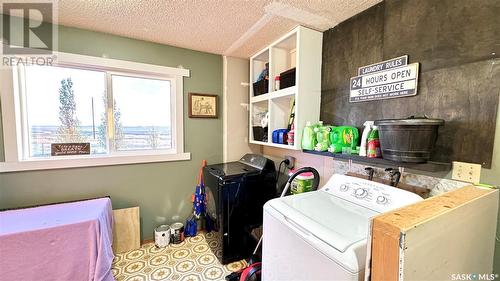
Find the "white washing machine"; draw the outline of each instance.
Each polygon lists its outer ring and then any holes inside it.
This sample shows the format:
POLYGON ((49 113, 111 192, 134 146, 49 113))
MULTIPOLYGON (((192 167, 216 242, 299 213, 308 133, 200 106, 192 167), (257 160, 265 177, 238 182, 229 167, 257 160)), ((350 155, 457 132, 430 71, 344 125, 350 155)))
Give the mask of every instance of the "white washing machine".
POLYGON ((281 280, 286 281, 297 280, 363 280, 364 276, 368 233, 371 218, 378 214, 423 200, 416 194, 375 182, 338 174, 334 174, 322 189, 317 191, 274 199, 266 203, 264 207, 262 268, 262 281, 269 281, 281 280))

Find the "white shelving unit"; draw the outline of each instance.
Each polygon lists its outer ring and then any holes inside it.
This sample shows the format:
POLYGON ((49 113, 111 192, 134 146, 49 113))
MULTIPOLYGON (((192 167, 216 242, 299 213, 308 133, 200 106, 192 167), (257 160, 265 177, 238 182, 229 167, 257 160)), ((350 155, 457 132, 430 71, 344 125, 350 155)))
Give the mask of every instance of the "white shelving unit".
POLYGON ((250 58, 250 116, 249 137, 250 143, 297 150, 301 150, 302 131, 307 121, 315 122, 319 121, 319 115, 321 95, 321 72, 322 50, 322 33, 304 27, 299 26, 250 58), (272 143, 272 132, 277 129, 287 129, 293 102, 295 100, 295 111, 294 126, 295 130, 294 145, 272 143), (282 89, 274 90, 274 77, 285 71, 296 67, 296 77, 295 86, 282 89), (258 78, 268 62, 269 66, 269 92, 258 96, 254 96, 253 89, 253 84, 258 78), (253 127, 261 127, 260 121, 266 112, 270 114, 267 135, 268 142, 260 141, 257 135, 254 136, 253 127))

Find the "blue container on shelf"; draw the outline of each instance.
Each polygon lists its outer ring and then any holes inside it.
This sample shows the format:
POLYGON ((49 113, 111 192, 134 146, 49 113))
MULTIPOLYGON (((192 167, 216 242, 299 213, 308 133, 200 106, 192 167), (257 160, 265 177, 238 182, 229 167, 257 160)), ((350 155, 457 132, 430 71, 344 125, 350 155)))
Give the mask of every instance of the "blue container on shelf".
POLYGON ((288 130, 286 129, 276 129, 278 130, 274 130, 272 134, 272 141, 273 143, 282 144, 287 144, 287 138, 288 130))

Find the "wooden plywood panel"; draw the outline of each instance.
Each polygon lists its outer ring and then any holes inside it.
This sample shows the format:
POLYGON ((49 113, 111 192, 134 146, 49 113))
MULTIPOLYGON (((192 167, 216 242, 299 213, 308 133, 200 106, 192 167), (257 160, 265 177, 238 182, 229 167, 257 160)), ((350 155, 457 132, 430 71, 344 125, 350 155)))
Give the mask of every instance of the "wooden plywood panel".
POLYGON ((113 251, 116 253, 120 253, 140 248, 140 214, 139 207, 132 207, 123 209, 113 210, 114 227, 113 228, 113 251))
POLYGON ((388 213, 383 214, 374 218, 372 232, 372 262, 371 280, 451 280, 451 274, 464 273, 491 273, 493 264, 493 256, 498 206, 498 190, 482 189, 471 186, 467 186, 388 213))
POLYGON ((412 60, 421 62, 423 71, 459 65, 499 56, 500 22, 498 15, 500 11, 500 2, 496 0, 481 0, 478 6, 478 2, 465 0, 416 1, 410 0, 390 0, 385 2, 386 7, 384 31, 384 57, 391 57, 400 54, 408 54, 412 60))
POLYGON ((494 190, 477 188, 471 185, 439 195, 409 206, 392 211, 376 217, 376 220, 384 222, 397 227, 402 231, 406 231, 414 227, 414 226, 436 217, 462 205, 486 195, 492 192, 494 190))
POLYGON ((500 80, 494 78, 500 76, 500 17, 495 16, 500 7, 497 0, 486 0, 479 9, 464 9, 472 4, 466 0, 455 0, 435 1, 431 0, 415 1, 403 0, 401 1, 385 1, 325 32, 323 46, 321 120, 336 125, 350 125, 361 128, 365 120, 372 120, 426 115, 430 117, 444 119, 447 123, 441 128, 433 159, 438 162, 460 161, 480 164, 487 169, 491 167, 496 116, 500 91, 500 80), (349 103, 349 78, 355 76, 359 67, 392 58, 402 55, 409 55, 410 63, 420 62, 420 71, 417 96, 380 101, 356 103, 349 103))
POLYGON ((371 259, 372 263, 371 268, 371 280, 378 280, 382 281, 391 280, 398 280, 399 252, 399 247, 400 229, 388 223, 378 220, 374 220, 372 228, 372 244, 371 259), (382 251, 379 249, 385 249, 382 251))
POLYGON ((338 124, 351 125, 350 121, 353 119, 362 119, 364 115, 370 112, 381 112, 377 104, 369 103, 363 103, 367 112, 362 112, 358 110, 340 110, 349 107, 348 99, 344 98, 349 92, 349 79, 357 73, 358 67, 383 60, 383 41, 385 1, 371 8, 340 24, 334 28, 324 32, 323 41, 321 87, 322 87, 320 119, 328 123, 335 122, 338 124))
POLYGON ((443 215, 438 216, 406 231, 405 240, 403 276, 404 280, 452 280, 452 274, 469 273, 488 274, 492 272, 497 213, 498 207, 498 194, 497 192, 488 194, 452 210, 443 215))

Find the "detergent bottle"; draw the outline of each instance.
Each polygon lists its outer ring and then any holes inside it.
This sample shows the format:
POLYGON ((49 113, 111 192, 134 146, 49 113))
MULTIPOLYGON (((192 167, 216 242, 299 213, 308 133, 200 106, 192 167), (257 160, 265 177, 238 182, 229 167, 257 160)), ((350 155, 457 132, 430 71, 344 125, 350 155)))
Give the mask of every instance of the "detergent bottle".
POLYGON ((381 151, 379 137, 378 130, 377 126, 372 126, 372 129, 368 137, 367 150, 367 154, 366 156, 370 158, 377 158, 381 157, 381 151))
POLYGON ((359 155, 362 156, 367 156, 367 140, 370 132, 372 128, 373 125, 374 127, 374 121, 365 121, 364 124, 364 128, 361 139, 360 150, 359 155))
POLYGON ((294 144, 295 132, 294 125, 292 122, 291 127, 291 128, 289 132, 288 131, 288 136, 287 141, 288 139, 288 145, 289 145, 293 146, 294 144))
POLYGON ((342 152, 342 148, 347 147, 352 148, 356 148, 357 144, 359 140, 359 133, 357 128, 349 126, 341 126, 333 128, 330 134, 330 145, 328 151, 333 153, 337 153, 342 152))
POLYGON ((329 138, 330 132, 332 127, 327 125, 325 126, 318 126, 314 128, 314 130, 316 134, 316 138, 317 142, 315 146, 315 150, 318 151, 327 151, 330 144, 330 140, 329 138))
POLYGON ((316 143, 316 138, 314 130, 314 126, 308 121, 305 126, 303 132, 301 144, 303 150, 314 150, 316 143))

